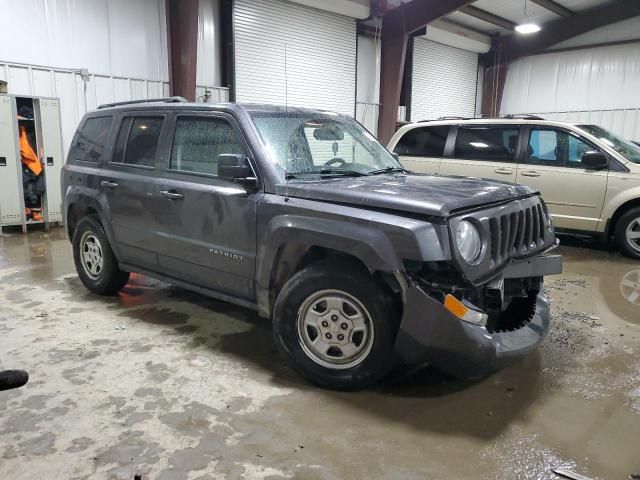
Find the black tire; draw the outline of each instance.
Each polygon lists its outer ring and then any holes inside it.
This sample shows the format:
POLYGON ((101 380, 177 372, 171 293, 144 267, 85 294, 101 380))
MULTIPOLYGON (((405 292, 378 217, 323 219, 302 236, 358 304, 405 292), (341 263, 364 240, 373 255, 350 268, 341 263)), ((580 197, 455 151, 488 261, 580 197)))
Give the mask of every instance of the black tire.
POLYGON ((92 292, 101 295, 113 295, 123 288, 129 279, 129 272, 125 272, 120 269, 99 219, 94 216, 86 216, 79 221, 74 230, 72 241, 75 267, 81 281, 86 288, 92 292), (89 267, 81 258, 84 240, 91 237, 96 241, 102 256, 102 266, 93 274, 89 271, 89 267))
POLYGON ((640 239, 634 242, 637 246, 632 245, 633 240, 627 239, 627 230, 630 225, 636 224, 634 227, 634 233, 640 230, 640 207, 636 207, 630 209, 621 216, 616 223, 614 235, 617 244, 622 254, 628 257, 636 259, 640 259, 640 239))
MULTIPOLYGON (((348 262, 322 261, 311 265, 297 273, 286 283, 280 292, 276 301, 273 320, 275 341, 279 349, 291 362, 296 371, 316 385, 335 390, 355 390, 368 387, 376 383, 388 373, 393 365, 394 357, 394 346, 399 320, 399 313, 395 305, 393 296, 387 287, 378 282, 365 271, 350 266, 348 262), (373 332, 368 349, 362 350, 358 363, 352 366, 329 367, 319 364, 308 351, 310 347, 304 347, 303 333, 299 331, 299 317, 306 302, 315 296, 322 296, 324 291, 336 291, 345 293, 357 301, 371 320, 367 324, 371 335, 371 324, 373 332)), ((348 340, 355 338, 356 333, 349 333, 348 340)), ((337 340, 338 331, 333 340, 337 340)), ((326 309, 327 315, 332 312, 326 309)))

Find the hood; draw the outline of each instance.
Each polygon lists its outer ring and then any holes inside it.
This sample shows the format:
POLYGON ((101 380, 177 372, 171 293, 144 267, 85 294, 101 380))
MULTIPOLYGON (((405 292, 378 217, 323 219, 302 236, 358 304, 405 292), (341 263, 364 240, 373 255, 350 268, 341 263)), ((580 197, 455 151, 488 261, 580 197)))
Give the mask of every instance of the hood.
MULTIPOLYGON (((287 187, 289 197, 294 197, 331 202, 349 204, 372 208, 396 210, 440 217, 446 217, 460 210, 470 209, 531 195, 536 192, 529 187, 509 183, 468 177, 452 176, 442 176, 435 174, 384 174, 359 177, 334 177, 322 179, 298 180, 290 180, 287 187)), ((285 195, 285 184, 279 184, 276 188, 276 193, 285 195)))

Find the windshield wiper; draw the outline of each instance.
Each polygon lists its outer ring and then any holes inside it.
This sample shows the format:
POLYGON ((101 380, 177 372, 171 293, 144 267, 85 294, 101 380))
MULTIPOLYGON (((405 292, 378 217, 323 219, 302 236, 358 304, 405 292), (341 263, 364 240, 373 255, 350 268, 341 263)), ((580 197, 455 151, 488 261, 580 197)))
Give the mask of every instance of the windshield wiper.
POLYGON ((367 174, 362 172, 346 169, 339 169, 323 168, 318 170, 308 171, 293 172, 285 174, 285 179, 289 180, 290 179, 297 178, 302 175, 333 175, 356 176, 366 176, 367 174))
POLYGON ((398 172, 409 173, 409 171, 401 167, 394 166, 391 166, 369 172, 368 171, 368 175, 373 175, 387 173, 398 172))

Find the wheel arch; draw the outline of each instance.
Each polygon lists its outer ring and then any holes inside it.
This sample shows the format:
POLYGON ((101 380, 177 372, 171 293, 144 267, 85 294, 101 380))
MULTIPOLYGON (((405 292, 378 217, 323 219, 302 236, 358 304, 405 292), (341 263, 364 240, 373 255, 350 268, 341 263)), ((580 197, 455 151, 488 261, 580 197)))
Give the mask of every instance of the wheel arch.
POLYGON ((65 228, 69 238, 72 242, 75 228, 78 222, 84 217, 88 215, 93 215, 97 216, 99 221, 102 226, 110 246, 116 257, 119 261, 120 257, 109 220, 108 206, 104 206, 98 199, 91 195, 81 192, 69 192, 65 198, 64 214, 65 228))
POLYGON ((629 210, 636 207, 640 207, 640 196, 628 200, 617 207, 608 222, 608 225, 606 231, 606 235, 607 239, 614 235, 617 223, 622 216, 629 210))
POLYGON ((402 288, 396 274, 402 270, 402 264, 397 258, 390 240, 379 229, 369 229, 359 225, 330 221, 326 219, 306 219, 315 224, 310 224, 294 226, 290 217, 280 226, 269 228, 261 247, 258 256, 256 277, 257 281, 257 301, 260 314, 265 317, 270 318, 279 291, 288 279, 303 268, 317 261, 333 258, 347 266, 362 270, 386 283, 393 292, 401 294, 402 288))

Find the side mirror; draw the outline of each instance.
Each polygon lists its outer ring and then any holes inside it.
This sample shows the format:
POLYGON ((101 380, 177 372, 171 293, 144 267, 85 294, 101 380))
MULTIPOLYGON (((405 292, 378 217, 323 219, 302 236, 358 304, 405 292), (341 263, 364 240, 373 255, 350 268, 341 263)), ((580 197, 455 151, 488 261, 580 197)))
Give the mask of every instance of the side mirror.
POLYGON ((399 154, 395 152, 391 152, 392 157, 397 161, 399 162, 399 154))
POLYGON ((235 181, 249 187, 257 187, 257 179, 251 166, 249 160, 245 155, 239 154, 220 154, 218 157, 218 177, 226 180, 235 181))
POLYGON ((584 168, 592 170, 602 170, 608 168, 608 157, 604 153, 596 151, 589 151, 582 154, 581 161, 584 167, 584 168))

